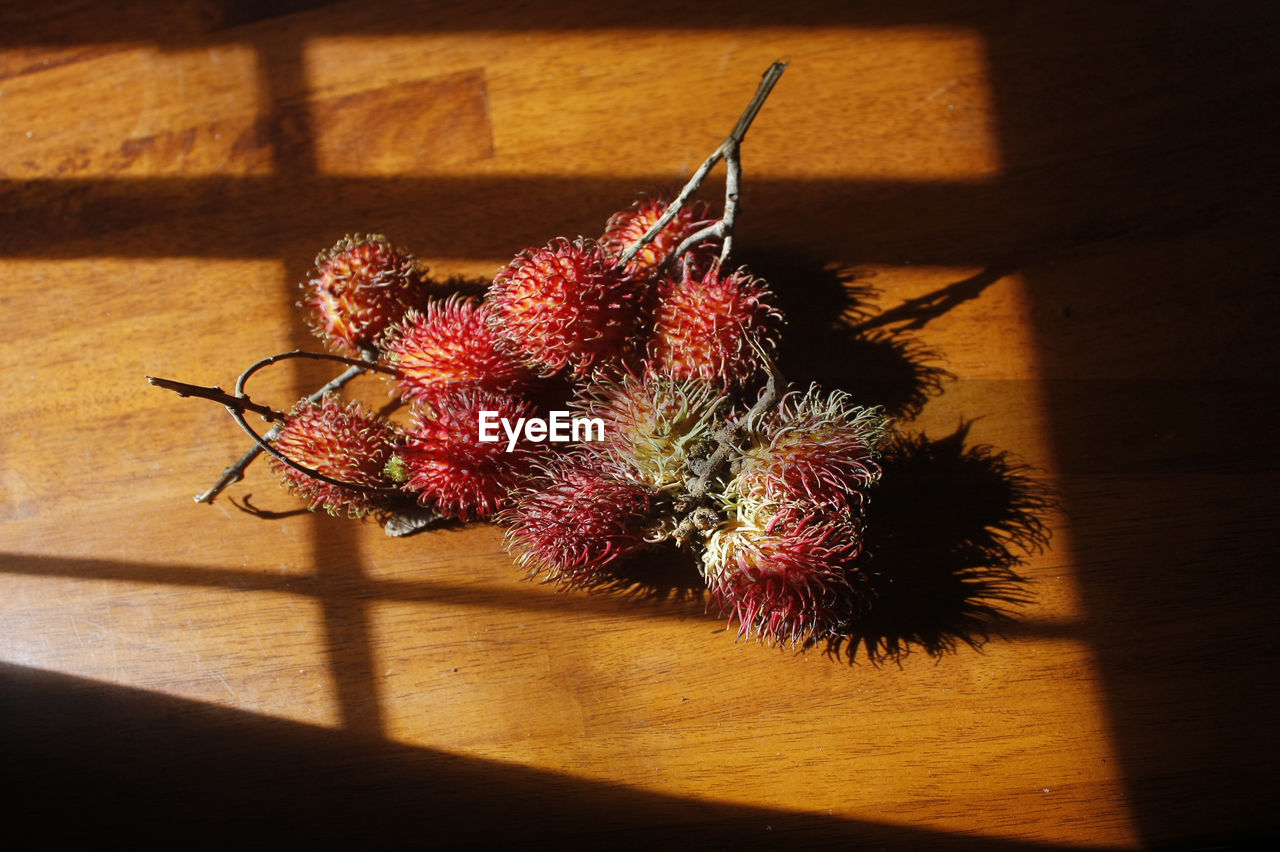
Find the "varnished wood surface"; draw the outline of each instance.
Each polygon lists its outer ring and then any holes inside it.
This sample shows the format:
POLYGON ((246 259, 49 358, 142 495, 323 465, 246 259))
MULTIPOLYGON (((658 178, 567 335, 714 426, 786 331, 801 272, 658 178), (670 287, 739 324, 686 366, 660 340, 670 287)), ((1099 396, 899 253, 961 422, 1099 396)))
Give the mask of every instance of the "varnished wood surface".
MULTIPOLYGON (((1276 834, 1276 360, 1275 15, 1268 4, 801 3, 757 13, 726 3, 598 9, 470 4, 188 2, 88 4, 6 4, 0 26, 0 292, 5 400, 0 413, 0 702, 12 817, 54 837, 156 836, 194 845, 401 844, 895 848, 1115 848, 1247 844, 1276 834), (246 444, 221 408, 149 389, 144 374, 226 386, 257 357, 312 343, 291 303, 313 255, 348 231, 381 231, 419 252, 439 275, 487 276, 522 247, 559 235, 592 234, 640 192, 675 188, 727 132, 770 60, 792 63, 747 139, 739 250, 785 293, 791 320, 785 370, 896 408, 905 432, 927 434, 935 453, 901 482, 911 542, 885 552, 943 575, 972 565, 954 540, 1001 484, 995 453, 1010 452, 1062 495, 1059 508, 1037 512, 1053 543, 1021 564, 1028 598, 979 650, 980 631, 950 632, 946 602, 891 620, 915 652, 878 665, 736 643, 671 557, 637 569, 632 593, 564 594, 520 578, 488 525, 390 541, 375 526, 302 514, 259 465, 211 508, 190 502, 246 444), (286 515, 265 520, 237 510, 231 498, 286 515)), ((263 377, 261 392, 285 403, 327 377, 310 366, 263 377)), ((385 398, 372 378, 358 393, 385 398)))

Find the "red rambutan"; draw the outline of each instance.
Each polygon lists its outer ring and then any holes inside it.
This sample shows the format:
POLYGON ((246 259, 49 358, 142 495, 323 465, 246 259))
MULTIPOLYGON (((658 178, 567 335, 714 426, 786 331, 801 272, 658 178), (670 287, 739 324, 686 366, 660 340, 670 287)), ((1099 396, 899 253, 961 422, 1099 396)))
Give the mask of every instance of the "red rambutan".
POLYGON ((890 426, 880 409, 853 405, 848 394, 838 391, 824 395, 815 384, 805 394, 786 394, 771 415, 757 442, 743 454, 733 486, 740 493, 757 495, 761 499, 782 503, 800 501, 809 506, 862 511, 870 489, 881 476, 878 458, 890 435, 890 426))
MULTIPOLYGON (((318 404, 303 400, 296 404, 283 422, 281 435, 272 443, 288 459, 333 479, 359 486, 392 489, 396 486, 383 472, 397 447, 398 435, 391 423, 378 417, 354 402, 344 406, 334 397, 328 397, 318 404)), ((269 464, 286 488, 307 500, 309 510, 323 509, 331 515, 346 514, 357 518, 386 504, 387 495, 338 486, 314 478, 272 457, 269 464)))
POLYGON ((413 406, 412 427, 394 464, 395 478, 403 483, 404 490, 414 494, 420 504, 447 516, 465 521, 488 518, 502 506, 512 488, 522 485, 546 446, 517 442, 509 452, 505 435, 496 441, 480 441, 479 412, 490 411, 513 424, 536 414, 533 404, 518 397, 473 386, 446 387, 413 406))
POLYGON ((535 370, 546 377, 571 366, 576 376, 586 376, 593 367, 619 363, 627 352, 643 314, 643 298, 636 281, 623 275, 609 260, 596 242, 583 238, 572 241, 560 238, 545 246, 526 249, 498 273, 485 298, 492 309, 490 321, 498 334, 535 370))
POLYGON ((301 285, 305 295, 298 304, 308 310, 308 322, 314 333, 333 349, 348 354, 359 354, 361 349, 373 348, 385 330, 421 300, 426 270, 414 255, 396 248, 382 235, 357 235, 342 238, 334 247, 319 254, 315 262, 317 275, 301 285))
POLYGON ((470 385, 496 391, 519 393, 529 388, 534 378, 527 368, 515 360, 500 342, 488 319, 489 309, 485 303, 451 297, 446 300, 429 302, 423 311, 409 310, 401 322, 388 331, 381 348, 381 362, 395 370, 401 395, 405 400, 418 401, 449 386, 470 385))
POLYGON ((835 634, 865 600, 864 586, 850 583, 856 576, 852 563, 861 550, 861 527, 851 513, 804 510, 740 496, 727 510, 728 520, 709 536, 703 556, 703 571, 710 593, 710 601, 740 624, 739 635, 755 636, 766 641, 791 644, 835 634))
POLYGON ((548 579, 571 587, 590 586, 608 564, 646 546, 644 530, 653 510, 653 490, 632 482, 621 481, 592 467, 579 456, 564 457, 502 513, 500 520, 509 526, 504 542, 520 566, 534 576, 543 575, 548 579))
POLYGON ((652 337, 649 347, 650 364, 654 369, 680 379, 698 378, 721 387, 743 387, 764 371, 756 347, 771 354, 776 351, 783 316, 774 305, 775 297, 765 282, 750 275, 744 268, 730 274, 723 273, 718 263, 712 263, 705 273, 697 273, 685 264, 678 279, 668 278, 661 281, 652 337))
MULTIPOLYGON (((628 274, 640 277, 656 272, 671 256, 683 241, 713 221, 707 218, 708 206, 704 201, 685 204, 671 221, 643 248, 632 259, 625 268, 628 274)), ((615 261, 656 223, 667 209, 670 201, 659 198, 647 198, 637 202, 631 209, 614 213, 608 221, 600 243, 607 255, 615 261)), ((690 250, 705 262, 719 252, 719 246, 709 241, 690 250)))

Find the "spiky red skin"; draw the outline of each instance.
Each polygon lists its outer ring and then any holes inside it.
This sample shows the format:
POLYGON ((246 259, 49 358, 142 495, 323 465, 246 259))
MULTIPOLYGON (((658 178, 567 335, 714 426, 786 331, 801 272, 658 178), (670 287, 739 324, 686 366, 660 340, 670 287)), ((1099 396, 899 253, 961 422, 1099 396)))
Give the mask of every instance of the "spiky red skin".
POLYGON ((881 446, 887 435, 887 423, 878 410, 838 405, 823 409, 822 400, 835 398, 816 396, 816 389, 803 397, 787 396, 776 408, 760 441, 746 451, 741 459, 735 486, 739 491, 782 504, 799 502, 815 507, 825 507, 834 511, 847 510, 860 514, 865 510, 871 489, 883 474, 878 459, 881 446))
POLYGON ((617 364, 626 356, 644 314, 644 296, 636 280, 625 276, 607 257, 596 241, 580 238, 571 242, 561 237, 542 247, 533 247, 522 252, 497 274, 486 296, 493 328, 533 370, 546 377, 570 367, 576 376, 588 375, 593 367, 617 364))
MULTIPOLYGON (((654 272, 665 263, 685 239, 711 223, 707 217, 708 206, 699 202, 685 205, 651 242, 639 251, 626 266, 627 274, 644 277, 654 272)), ((659 220, 671 202, 661 198, 647 198, 638 202, 630 209, 614 213, 607 222, 600 243, 607 255, 615 261, 659 220)), ((691 253, 697 252, 704 265, 720 249, 716 244, 710 242, 691 249, 691 253)))
POLYGON ((299 305, 307 310, 309 324, 315 334, 336 351, 354 355, 365 349, 372 349, 389 326, 399 321, 406 311, 421 301, 425 271, 414 255, 395 248, 381 235, 359 236, 345 237, 333 247, 317 256, 315 263, 317 274, 302 284, 304 296, 299 305))
POLYGON ((793 508, 780 510, 761 535, 738 537, 732 550, 731 559, 716 572, 707 571, 709 602, 740 624, 740 635, 754 636, 769 643, 792 644, 835 634, 851 615, 865 604, 863 586, 850 581, 858 578, 851 566, 861 550, 861 527, 847 512, 834 516, 793 508))
MULTIPOLYGON (((280 436, 273 442, 276 449, 292 460, 336 480, 374 488, 393 489, 395 484, 384 476, 383 469, 396 449, 398 436, 394 426, 354 403, 344 406, 333 398, 326 398, 320 404, 300 401, 285 419, 280 436)), ((315 479, 272 457, 269 465, 288 489, 306 500, 311 511, 322 509, 331 514, 345 514, 355 517, 361 516, 386 504, 387 495, 344 488, 315 479)))
POLYGON ((505 542, 519 563, 533 575, 544 575, 549 579, 570 587, 588 586, 599 579, 603 570, 612 562, 645 547, 644 526, 652 514, 654 491, 635 483, 622 481, 590 466, 585 457, 576 457, 556 465, 502 515, 501 520, 509 526, 505 542))
POLYGON ((464 386, 442 389, 426 397, 425 401, 414 406, 412 425, 399 455, 408 471, 403 490, 415 495, 419 503, 446 516, 466 521, 491 517, 504 504, 511 490, 524 483, 543 454, 545 445, 530 445, 521 441, 508 453, 506 436, 499 427, 500 441, 483 443, 479 439, 479 413, 483 410, 494 411, 514 425, 518 419, 536 415, 534 404, 515 396, 476 387, 464 386))
POLYGON ((860 512, 865 506, 869 490, 880 477, 881 469, 871 450, 855 433, 832 430, 822 435, 811 435, 798 431, 780 431, 767 446, 754 448, 744 457, 739 477, 740 487, 752 490, 770 500, 783 501, 803 500, 813 505, 844 507, 860 512))
POLYGON ((685 266, 678 277, 665 278, 661 283, 649 353, 649 367, 680 379, 699 379, 723 388, 743 387, 762 373, 765 367, 752 342, 772 357, 777 347, 783 317, 774 304, 776 298, 765 282, 752 276, 744 269, 726 274, 714 263, 704 274, 685 266))
POLYGON ((515 359, 501 343, 489 320, 490 308, 480 301, 452 299, 429 302, 422 311, 410 310, 398 324, 390 329, 381 347, 381 362, 395 370, 401 395, 406 401, 422 401, 445 387, 473 386, 501 392, 520 393, 529 389, 535 381, 531 371, 515 359))

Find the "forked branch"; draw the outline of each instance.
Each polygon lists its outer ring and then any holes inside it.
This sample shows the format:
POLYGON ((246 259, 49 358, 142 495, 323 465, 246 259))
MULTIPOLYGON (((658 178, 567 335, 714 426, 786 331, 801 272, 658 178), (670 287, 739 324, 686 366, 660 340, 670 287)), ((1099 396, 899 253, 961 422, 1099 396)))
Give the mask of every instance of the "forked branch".
POLYGON ((286 464, 323 482, 357 490, 381 490, 335 480, 297 463, 275 450, 270 444, 281 434, 284 413, 253 402, 243 391, 246 380, 259 370, 283 360, 292 359, 328 360, 350 364, 347 370, 306 398, 309 403, 318 403, 327 395, 335 392, 357 376, 369 370, 393 374, 392 370, 376 363, 376 353, 370 350, 362 350, 363 360, 330 354, 295 350, 264 358, 250 367, 238 378, 234 394, 228 394, 220 388, 195 385, 162 378, 146 377, 152 385, 171 390, 184 397, 204 398, 224 404, 242 429, 254 439, 255 445, 236 462, 225 469, 218 481, 211 488, 193 497, 196 503, 209 503, 228 486, 243 479, 245 469, 265 451, 286 464), (246 411, 258 414, 275 425, 264 435, 259 435, 243 417, 246 411))
POLYGON ((722 240, 720 259, 723 265, 730 255, 739 197, 739 187, 742 173, 740 148, 746 133, 788 64, 777 60, 766 70, 755 94, 728 136, 695 172, 676 198, 646 233, 624 251, 619 260, 619 265, 625 266, 671 222, 698 191, 712 168, 724 159, 727 167, 724 213, 720 219, 686 238, 678 247, 670 259, 676 259, 694 246, 705 240, 718 238, 722 240))
POLYGON ((147 376, 148 381, 151 385, 170 390, 185 398, 190 397, 202 398, 221 403, 229 409, 241 411, 248 411, 258 414, 267 422, 278 422, 284 419, 284 413, 261 404, 255 403, 247 397, 230 395, 217 386, 211 387, 191 384, 174 380, 147 376))

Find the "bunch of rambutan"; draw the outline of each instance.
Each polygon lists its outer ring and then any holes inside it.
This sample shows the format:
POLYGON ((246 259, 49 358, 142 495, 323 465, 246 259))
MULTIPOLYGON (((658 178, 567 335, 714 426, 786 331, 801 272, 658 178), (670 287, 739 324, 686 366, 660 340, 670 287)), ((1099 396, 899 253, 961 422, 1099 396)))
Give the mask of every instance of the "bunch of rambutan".
POLYGON ((467 297, 431 280, 422 262, 381 235, 347 237, 316 258, 316 272, 302 284, 308 324, 332 352, 387 375, 397 401, 383 414, 328 396, 299 401, 270 436, 281 483, 317 510, 359 517, 494 520, 506 526, 505 543, 518 564, 532 575, 572 588, 608 583, 615 562, 645 548, 671 543, 695 552, 713 604, 738 623, 741 634, 789 644, 837 634, 866 602, 868 588, 859 559, 866 513, 888 427, 878 410, 854 406, 843 393, 785 392, 774 364, 783 322, 770 286, 747 269, 727 266, 719 238, 707 237, 708 208, 694 203, 670 212, 668 200, 647 199, 609 218, 599 238, 558 239, 523 250, 497 272, 481 297, 467 297), (572 439, 532 424, 552 414, 573 415, 572 439), (506 431, 486 435, 486 418, 506 431))
POLYGON ((836 634, 865 605, 868 586, 859 560, 867 500, 880 472, 876 461, 889 429, 878 410, 854 406, 844 393, 782 392, 773 362, 783 322, 769 285, 745 269, 724 266, 717 239, 697 240, 676 257, 676 249, 707 226, 706 206, 688 205, 650 236, 670 202, 648 198, 610 217, 600 238, 559 239, 523 250, 497 273, 482 298, 466 298, 430 281, 425 265, 381 236, 352 236, 317 257, 316 274, 302 284, 310 328, 336 353, 361 353, 387 374, 407 415, 397 421, 333 399, 299 403, 286 417, 274 447, 294 464, 272 462, 284 485, 317 509, 357 516, 396 513, 413 504, 434 519, 495 520, 507 527, 505 543, 522 569, 568 588, 607 583, 613 563, 643 549, 671 541, 697 553, 711 602, 739 624, 740 633, 789 644, 836 634), (484 415, 508 425, 534 421, 558 403, 583 422, 600 424, 594 439, 555 443, 518 428, 494 440, 480 429, 484 415))
POLYGON ((860 560, 865 512, 872 487, 882 475, 877 459, 889 438, 888 424, 878 409, 855 406, 844 392, 824 394, 815 386, 804 393, 788 393, 754 430, 730 477, 714 494, 719 510, 716 524, 707 537, 701 561, 712 599, 739 621, 743 632, 793 642, 839 634, 869 604, 872 585, 860 560))
MULTIPOLYGON (((487 282, 437 282, 417 256, 380 235, 351 235, 318 255, 298 305, 328 352, 288 352, 267 357, 241 373, 233 392, 155 377, 153 385, 224 404, 256 444, 195 501, 209 503, 263 451, 283 486, 314 511, 379 520, 389 535, 404 535, 439 524, 490 521, 505 527, 504 546, 525 574, 569 590, 643 584, 645 563, 621 564, 648 549, 687 561, 691 580, 705 585, 705 599, 746 637, 781 646, 882 649, 895 655, 914 632, 886 632, 886 623, 934 590, 905 564, 888 569, 885 554, 916 530, 895 528, 893 507, 912 471, 881 408, 859 405, 845 392, 787 386, 777 365, 784 320, 768 281, 731 260, 742 170, 739 146, 787 64, 774 62, 731 131, 674 198, 646 198, 608 217, 596 236, 558 237, 520 251, 487 282), (244 385, 260 369, 290 357, 343 362, 348 370, 284 412, 249 399, 244 385), (338 399, 349 380, 369 371, 384 375, 393 399, 378 409, 338 399), (711 170, 726 164, 722 212, 694 199, 711 170), (872 500, 879 505, 876 547, 867 544, 872 500), (264 437, 247 423, 247 412, 275 423, 264 437), (893 470, 891 487, 881 487, 882 462, 893 470)), ((954 576, 964 595, 1000 595, 1019 578, 1006 568, 1015 558, 992 544, 1000 535, 1042 545, 1040 521, 1016 509, 1014 523, 961 548, 1006 569, 993 580, 954 576)), ((995 616, 996 607, 966 600, 959 605, 959 618, 995 616)), ((944 647, 951 639, 929 628, 925 647, 944 647)))
MULTIPOLYGON (((771 64, 738 124, 675 199, 649 198, 611 216, 597 237, 558 238, 523 250, 497 272, 480 297, 467 297, 433 281, 419 258, 379 235, 350 235, 319 255, 298 304, 331 354, 288 353, 261 361, 240 376, 235 395, 165 379, 153 382, 224 403, 267 452, 282 483, 316 511, 385 518, 387 532, 398 535, 440 520, 493 520, 506 526, 505 546, 528 573, 569 588, 609 583, 616 563, 645 548, 670 544, 694 552, 712 604, 739 624, 739 634, 790 645, 840 636, 868 604, 872 588, 862 554, 868 502, 881 473, 878 461, 890 429, 879 409, 857 406, 842 392, 787 391, 775 364, 783 321, 770 285, 746 268, 729 265, 743 136, 786 65, 771 64), (242 389, 252 372, 287 356, 345 361, 353 368, 285 413, 251 402, 242 389), (397 400, 380 414, 331 394, 363 370, 386 374, 397 400), (722 158, 728 163, 723 216, 691 198, 710 168, 722 158), (265 439, 246 425, 245 410, 278 422, 265 439)), ((255 457, 251 452, 198 500, 209 501, 255 457)))

